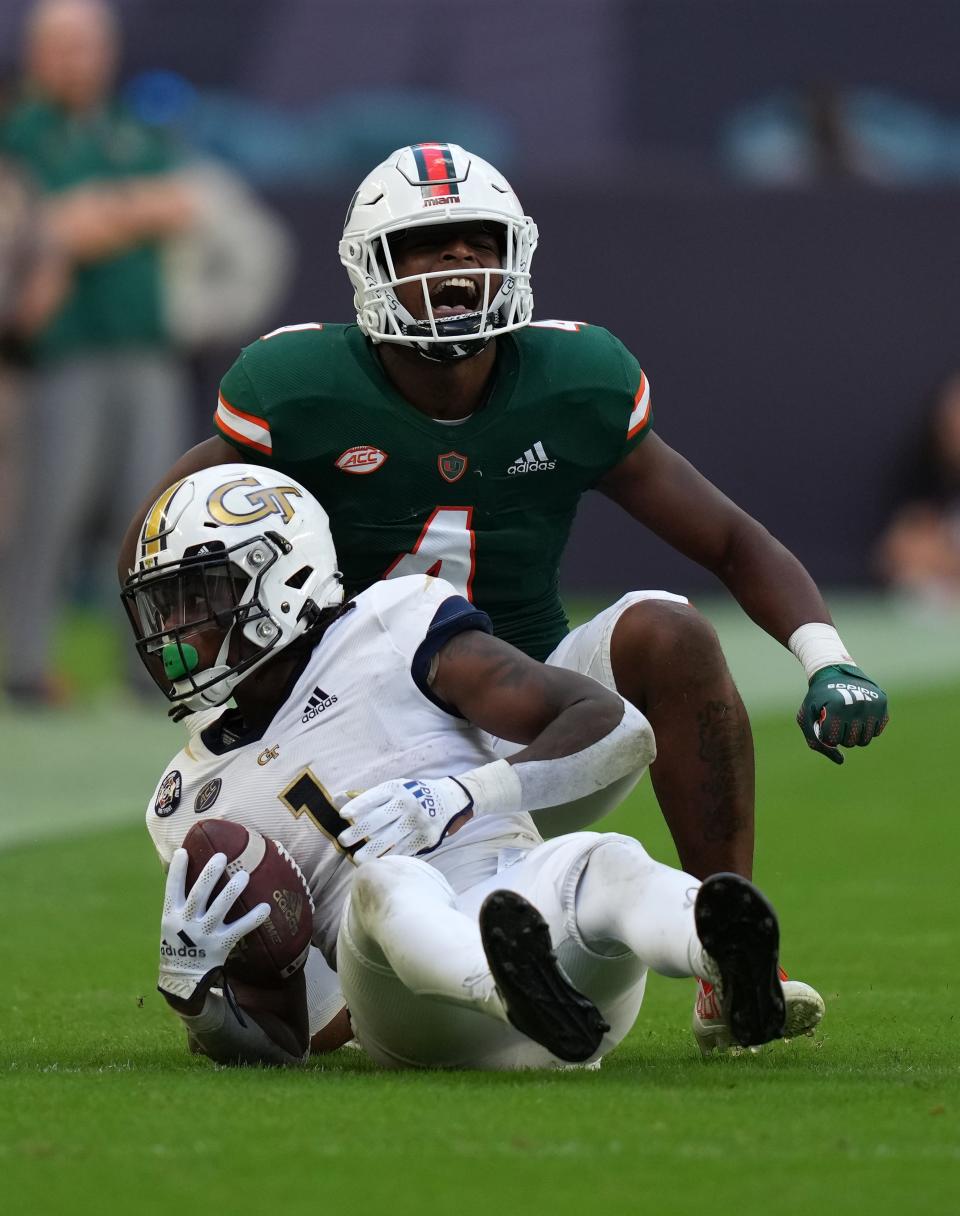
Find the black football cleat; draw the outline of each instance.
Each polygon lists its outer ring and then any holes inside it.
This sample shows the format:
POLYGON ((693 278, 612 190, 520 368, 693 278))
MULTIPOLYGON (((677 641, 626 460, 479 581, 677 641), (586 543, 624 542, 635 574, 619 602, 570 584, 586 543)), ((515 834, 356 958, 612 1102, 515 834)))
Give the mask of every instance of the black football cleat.
POLYGON ((721 1011, 734 1040, 742 1046, 755 1046, 783 1037, 786 1017, 784 994, 778 971, 779 928, 775 911, 761 893, 747 879, 732 873, 720 873, 708 877, 698 890, 694 908, 696 929, 702 946, 718 969, 721 1011))
POLYGON ((599 1048, 604 1035, 610 1028, 592 1001, 576 989, 565 975, 554 953, 547 924, 537 909, 519 894, 508 890, 497 890, 487 896, 480 909, 479 922, 483 945, 497 989, 512 1026, 564 1061, 580 1063, 589 1059, 599 1048))

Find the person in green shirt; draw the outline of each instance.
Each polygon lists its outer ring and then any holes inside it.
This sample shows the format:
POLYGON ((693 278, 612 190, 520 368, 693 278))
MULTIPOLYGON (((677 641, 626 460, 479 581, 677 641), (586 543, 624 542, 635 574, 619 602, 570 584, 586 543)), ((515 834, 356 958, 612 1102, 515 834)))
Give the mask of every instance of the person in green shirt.
MULTIPOLYGON (((648 380, 632 354, 609 331, 580 322, 534 321, 530 269, 538 232, 501 173, 454 144, 425 143, 398 150, 364 180, 351 202, 339 252, 354 289, 356 325, 290 325, 248 345, 223 379, 215 419, 218 433, 187 453, 152 492, 129 529, 119 560, 121 579, 131 570, 140 522, 164 485, 212 464, 251 459, 289 474, 317 496, 328 512, 348 595, 381 578, 414 573, 442 576, 490 615, 496 634, 536 658, 585 673, 619 692, 650 719, 658 745, 650 777, 684 869, 702 878, 717 871, 751 874, 754 842, 754 761, 749 721, 711 625, 680 595, 634 591, 571 633, 558 594, 558 566, 581 495, 597 489, 670 544, 720 577, 754 621, 794 652, 810 680, 799 721, 810 747, 841 763, 840 747, 868 744, 887 723, 886 696, 847 655, 816 585, 797 559, 654 433, 648 380)), ((548 835, 592 824, 632 786, 626 780, 613 792, 554 809, 540 826, 548 835)), ((703 1053, 730 1045, 714 991, 701 984, 692 1021, 703 1053)), ((788 1037, 814 1028, 824 1004, 810 985, 785 980, 788 1037)))
POLYGON ((44 232, 66 267, 67 283, 58 308, 23 342, 33 366, 27 387, 31 445, 26 452, 23 485, 44 485, 44 495, 26 495, 21 504, 23 543, 12 557, 4 616, 7 624, 4 684, 8 695, 21 705, 46 704, 57 698, 50 653, 59 605, 66 592, 70 560, 92 519, 105 520, 107 537, 120 534, 145 482, 152 481, 185 445, 189 431, 189 396, 182 363, 166 332, 160 244, 191 223, 192 199, 175 172, 176 156, 164 137, 142 124, 111 96, 120 42, 114 16, 102 0, 41 0, 26 16, 23 94, 0 125, 0 152, 31 178, 39 197, 44 232))

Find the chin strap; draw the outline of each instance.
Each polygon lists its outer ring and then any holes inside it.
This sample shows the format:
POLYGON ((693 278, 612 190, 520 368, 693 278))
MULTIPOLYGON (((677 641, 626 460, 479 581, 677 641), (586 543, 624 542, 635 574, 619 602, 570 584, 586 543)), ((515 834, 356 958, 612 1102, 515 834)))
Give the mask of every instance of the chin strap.
POLYGON ((452 362, 475 356, 485 349, 491 340, 491 335, 485 335, 480 331, 488 321, 495 327, 502 320, 499 308, 484 314, 475 312, 436 321, 437 334, 442 337, 462 336, 464 342, 438 343, 433 337, 432 330, 428 323, 416 320, 407 312, 409 319, 400 326, 405 335, 415 341, 415 348, 421 356, 431 362, 438 363, 452 362))
POLYGON ((477 355, 487 347, 491 339, 487 338, 470 342, 469 346, 454 343, 446 344, 431 343, 417 344, 416 349, 418 354, 423 358, 433 363, 443 363, 459 361, 477 355))

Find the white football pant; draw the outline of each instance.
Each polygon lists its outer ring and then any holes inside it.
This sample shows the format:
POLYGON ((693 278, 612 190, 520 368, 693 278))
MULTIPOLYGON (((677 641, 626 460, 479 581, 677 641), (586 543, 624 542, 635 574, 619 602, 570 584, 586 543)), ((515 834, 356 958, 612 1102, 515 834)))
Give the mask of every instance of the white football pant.
POLYGON ((648 967, 667 976, 703 975, 703 955, 694 927, 693 902, 700 883, 689 875, 653 861, 638 842, 627 836, 583 832, 555 839, 527 850, 506 850, 499 872, 458 894, 439 871, 416 858, 390 857, 360 867, 340 927, 337 949, 338 974, 357 1037, 372 1058, 384 1066, 501 1069, 563 1066, 554 1056, 509 1025, 490 974, 479 933, 478 912, 485 896, 497 888, 515 890, 536 906, 547 922, 559 961, 574 985, 593 1000, 611 1027, 594 1060, 617 1045, 632 1027, 641 1005, 648 967))

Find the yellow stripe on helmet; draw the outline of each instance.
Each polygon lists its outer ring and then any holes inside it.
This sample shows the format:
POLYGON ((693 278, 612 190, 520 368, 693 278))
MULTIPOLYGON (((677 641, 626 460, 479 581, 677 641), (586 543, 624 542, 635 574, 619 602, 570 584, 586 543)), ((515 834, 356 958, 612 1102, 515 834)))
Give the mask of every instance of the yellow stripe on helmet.
POLYGON ((165 548, 166 516, 170 503, 178 490, 188 478, 182 478, 165 490, 158 498, 150 509, 142 527, 140 537, 140 547, 141 565, 146 566, 155 565, 161 551, 165 548))

